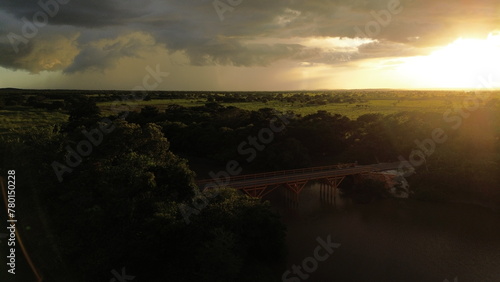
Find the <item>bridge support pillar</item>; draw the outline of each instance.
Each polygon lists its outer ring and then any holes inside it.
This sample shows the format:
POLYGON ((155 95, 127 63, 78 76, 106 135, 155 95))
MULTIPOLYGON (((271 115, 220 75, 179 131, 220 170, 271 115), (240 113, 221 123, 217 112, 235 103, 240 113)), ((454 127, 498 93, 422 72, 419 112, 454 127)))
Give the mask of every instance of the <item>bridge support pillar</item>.
POLYGON ((298 207, 298 195, 291 190, 290 189, 286 189, 285 192, 285 205, 286 207, 294 209, 298 207))
POLYGON ((305 181, 301 181, 285 183, 285 187, 287 188, 287 195, 288 203, 286 204, 290 204, 292 207, 297 208, 299 204, 299 197, 300 193, 304 188, 306 185, 308 181, 307 180, 305 181))
POLYGON ((336 205, 336 198, 337 190, 342 181, 344 180, 345 176, 337 176, 335 177, 329 177, 324 179, 324 183, 322 183, 320 187, 320 197, 321 199, 329 204, 334 203, 332 204, 336 205))
POLYGON ((332 203, 333 187, 327 182, 325 181, 320 183, 320 197, 321 201, 328 203, 326 204, 330 204, 332 203))

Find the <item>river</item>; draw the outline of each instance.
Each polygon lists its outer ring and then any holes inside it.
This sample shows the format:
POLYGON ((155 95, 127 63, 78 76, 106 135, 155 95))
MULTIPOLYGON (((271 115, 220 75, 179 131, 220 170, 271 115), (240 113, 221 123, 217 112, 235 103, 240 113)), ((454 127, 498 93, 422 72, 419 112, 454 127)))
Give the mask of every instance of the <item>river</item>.
POLYGON ((335 205, 327 204, 320 200, 320 185, 311 185, 303 190, 300 196, 298 207, 290 208, 289 204, 283 202, 285 190, 277 190, 268 198, 282 215, 288 229, 287 238, 288 253, 287 267, 290 272, 283 281, 350 281, 354 282, 367 281, 413 281, 417 282, 428 281, 440 282, 445 281, 500 281, 500 214, 481 207, 463 204, 423 202, 405 199, 389 199, 377 200, 367 204, 357 204, 348 199, 341 199, 337 192, 335 205), (326 251, 322 249, 320 253, 324 262, 314 259, 315 249, 321 245, 317 240, 327 241, 329 235, 332 242, 340 244, 325 260, 326 251), (293 270, 293 264, 301 267, 300 273, 293 270))

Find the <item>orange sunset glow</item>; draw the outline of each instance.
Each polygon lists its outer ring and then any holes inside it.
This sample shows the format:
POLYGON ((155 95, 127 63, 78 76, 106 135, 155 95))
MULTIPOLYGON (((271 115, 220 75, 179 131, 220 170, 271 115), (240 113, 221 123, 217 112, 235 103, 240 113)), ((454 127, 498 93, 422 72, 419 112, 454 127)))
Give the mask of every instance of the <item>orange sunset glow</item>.
POLYGON ((372 88, 477 88, 481 80, 491 81, 488 86, 498 88, 500 47, 499 4, 495 1, 419 1, 397 0, 357 1, 287 1, 270 5, 262 1, 233 1, 231 5, 218 1, 181 1, 168 2, 151 0, 140 6, 130 1, 118 4, 90 6, 79 0, 72 5, 61 2, 57 7, 40 5, 26 1, 9 1, 0 8, 0 14, 4 24, 0 31, 0 87, 94 89, 129 89, 137 85, 148 65, 159 64, 171 77, 159 87, 164 90, 266 90, 372 88))

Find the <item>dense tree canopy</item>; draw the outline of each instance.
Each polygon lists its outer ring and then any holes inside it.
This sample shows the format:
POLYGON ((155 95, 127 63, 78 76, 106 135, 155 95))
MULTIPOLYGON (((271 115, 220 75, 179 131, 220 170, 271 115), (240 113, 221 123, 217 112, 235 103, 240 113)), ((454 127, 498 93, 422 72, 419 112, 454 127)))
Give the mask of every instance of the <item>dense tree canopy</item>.
MULTIPOLYGON (((192 216, 189 225, 185 220, 179 205, 192 205, 194 197, 200 193, 194 182, 194 174, 190 169, 187 162, 170 151, 170 144, 163 134, 160 126, 153 123, 137 124, 118 119, 113 120, 113 130, 99 138, 95 130, 99 125, 85 126, 88 120, 72 119, 73 131, 67 126, 63 132, 58 128, 42 128, 25 130, 12 137, 3 138, 0 143, 3 160, 2 168, 9 163, 9 169, 18 168, 19 175, 30 181, 24 182, 20 196, 25 197, 23 208, 23 218, 28 222, 45 222, 33 227, 37 237, 44 236, 48 238, 37 245, 30 246, 47 281, 92 281, 107 280, 111 269, 120 269, 126 265, 127 272, 139 277, 138 281, 235 281, 265 281, 277 276, 284 257, 284 228, 279 219, 266 204, 231 190, 218 191, 203 210, 192 216), (88 156, 81 156, 82 161, 64 174, 63 182, 59 182, 51 164, 55 160, 69 166, 65 161, 70 154, 69 147, 75 152, 83 152, 77 149, 88 136, 81 132, 94 132, 94 139, 99 139, 88 156)), ((28 235, 28 241, 39 242, 33 238, 28 235)))
MULTIPOLYGON (((302 116, 289 112, 281 113, 270 108, 247 110, 219 104, 220 101, 239 101, 238 95, 221 95, 210 93, 203 96, 207 101, 206 105, 190 107, 170 105, 163 110, 150 106, 120 116, 112 115, 104 117, 96 105, 95 100, 110 100, 106 96, 95 98, 75 97, 59 103, 69 115, 68 123, 61 125, 28 128, 0 138, 1 170, 16 169, 22 182, 18 193, 23 199, 20 210, 25 224, 30 224, 32 232, 27 234, 28 242, 38 242, 29 246, 47 281, 94 281, 107 280, 111 270, 124 267, 140 281, 272 281, 283 269, 285 231, 283 225, 267 204, 229 189, 207 192, 202 208, 196 208, 201 193, 194 183, 195 175, 186 159, 214 161, 223 166, 230 160, 236 160, 248 170, 259 171, 279 170, 356 161, 361 164, 405 160, 415 161, 415 151, 424 157, 414 165, 417 173, 409 178, 414 198, 431 200, 475 199, 500 204, 500 114, 498 101, 492 101, 472 111, 446 115, 422 112, 403 112, 386 115, 368 113, 354 120, 324 111, 302 116), (195 207, 187 223, 181 207, 195 207), (444 141, 431 143, 437 129, 444 141)), ((334 103, 328 96, 286 95, 272 94, 271 98, 296 103, 334 103)), ((382 190, 379 184, 367 181, 354 188, 364 193, 382 190)), ((22 98, 5 96, 4 105, 16 105, 29 103, 22 98)), ((246 99, 264 100, 264 96, 247 94, 246 99)), ((45 102, 31 99, 33 105, 45 102)), ((340 95, 334 99, 349 99, 340 95)), ((358 95, 353 102, 364 98, 358 95)), ((152 97, 163 95, 152 93, 152 97)))

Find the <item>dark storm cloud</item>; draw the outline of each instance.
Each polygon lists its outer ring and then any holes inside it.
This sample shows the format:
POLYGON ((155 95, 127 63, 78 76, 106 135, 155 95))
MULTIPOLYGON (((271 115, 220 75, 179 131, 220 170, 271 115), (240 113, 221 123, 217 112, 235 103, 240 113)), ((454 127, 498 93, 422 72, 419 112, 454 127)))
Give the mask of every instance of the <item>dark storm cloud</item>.
POLYGON ((0 65, 10 68, 21 68, 33 71, 52 64, 40 64, 32 58, 38 42, 44 42, 44 48, 50 48, 47 38, 58 30, 54 27, 68 26, 81 35, 73 38, 77 51, 71 63, 58 65, 67 72, 74 72, 111 67, 122 57, 133 57, 155 44, 159 44, 171 52, 180 51, 188 56, 193 65, 204 65, 265 66, 280 60, 334 64, 348 60, 385 57, 417 55, 430 46, 449 43, 458 37, 468 35, 483 36, 497 28, 500 17, 499 5, 496 0, 471 1, 465 0, 445 0, 441 1, 427 0, 400 0, 402 12, 391 15, 387 24, 380 24, 380 31, 370 36, 377 41, 360 46, 358 51, 342 51, 308 46, 302 42, 314 37, 338 37, 353 38, 358 35, 355 28, 365 31, 368 24, 376 20, 374 13, 385 16, 392 0, 242 0, 240 4, 223 13, 222 22, 213 5, 214 0, 178 0, 174 1, 156 0, 141 1, 131 0, 69 0, 67 4, 60 5, 57 15, 49 19, 49 24, 17 54, 9 50, 9 43, 4 37, 10 32, 21 34, 21 18, 32 19, 34 13, 42 9, 34 0, 3 0, 0 9, 0 14, 5 13, 10 15, 0 29, 2 36, 0 40, 0 65), (284 44, 272 43, 265 44, 247 43, 252 40, 263 39, 295 38, 296 42, 284 44), (130 37, 138 33, 148 36, 130 37), (36 67, 30 68, 30 63, 37 63, 36 67), (109 38, 113 43, 106 42, 109 38))
POLYGON ((121 25, 145 15, 145 9, 151 1, 149 0, 144 1, 126 0, 66 0, 62 1, 52 0, 2 0, 2 4, 1 9, 12 14, 20 19, 24 17, 31 20, 36 12, 44 10, 42 6, 46 6, 55 11, 54 6, 57 6, 57 15, 50 19, 50 24, 57 25, 66 25, 86 27, 102 27, 112 25, 121 25))
POLYGON ((243 45, 236 41, 231 41, 229 42, 218 42, 213 44, 201 46, 198 48, 192 48, 188 49, 187 53, 191 59, 191 62, 195 65, 202 65, 215 64, 241 66, 266 66, 278 60, 293 57, 297 55, 304 50, 303 46, 296 44, 276 44, 272 45, 262 44, 249 44, 243 45))
POLYGON ((156 44, 153 38, 143 33, 139 33, 137 32, 113 38, 88 43, 82 46, 80 46, 81 50, 74 58, 72 64, 65 68, 64 72, 71 73, 93 69, 96 70, 102 70, 113 67, 121 58, 128 57, 134 57, 139 58, 141 52, 152 48, 156 44))
POLYGON ((30 44, 21 49, 19 53, 16 53, 12 47, 9 43, 0 43, 0 66, 1 66, 8 69, 12 69, 14 70, 22 68, 21 63, 20 65, 17 61, 19 57, 24 57, 28 56, 31 52, 33 48, 33 44, 30 44))

